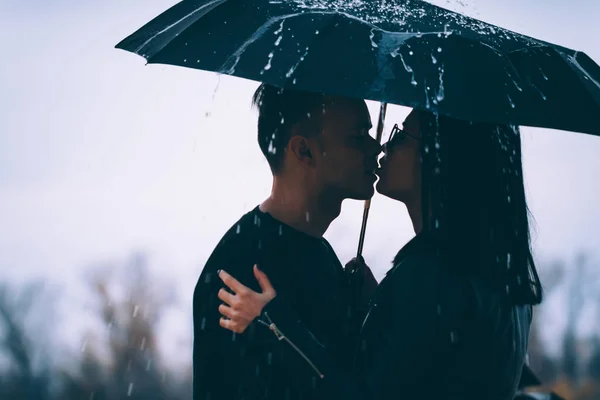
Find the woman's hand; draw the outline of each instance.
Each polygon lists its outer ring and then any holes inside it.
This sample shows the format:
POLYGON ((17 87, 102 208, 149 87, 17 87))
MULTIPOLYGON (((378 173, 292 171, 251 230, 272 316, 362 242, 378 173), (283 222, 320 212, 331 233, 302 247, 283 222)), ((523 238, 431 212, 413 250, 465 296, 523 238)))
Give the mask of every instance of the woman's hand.
POLYGON ((366 264, 363 257, 359 256, 358 258, 354 258, 345 265, 345 269, 349 274, 353 284, 357 290, 361 300, 364 303, 368 302, 374 293, 378 285, 378 283, 369 267, 366 264))
POLYGON ((243 333, 253 320, 261 314, 263 308, 277 295, 266 274, 258 269, 256 265, 254 267, 254 274, 262 290, 262 293, 258 293, 247 287, 242 284, 226 272, 222 270, 218 273, 219 277, 235 294, 230 293, 223 288, 218 292, 218 297, 226 304, 221 304, 218 309, 223 316, 220 320, 220 326, 236 333, 243 333))

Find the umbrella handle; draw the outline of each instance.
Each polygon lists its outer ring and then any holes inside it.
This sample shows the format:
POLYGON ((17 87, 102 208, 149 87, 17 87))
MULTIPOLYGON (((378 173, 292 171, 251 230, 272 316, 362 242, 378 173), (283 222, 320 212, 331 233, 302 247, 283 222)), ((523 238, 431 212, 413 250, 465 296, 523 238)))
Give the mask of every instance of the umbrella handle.
MULTIPOLYGON (((357 258, 359 258, 362 254, 365 236, 368 217, 371 203, 371 199, 365 200, 364 207, 363 216, 361 229, 357 253, 357 258)), ((387 103, 382 102, 380 106, 379 118, 378 121, 376 135, 376 139, 378 143, 381 143, 387 107, 387 103)))

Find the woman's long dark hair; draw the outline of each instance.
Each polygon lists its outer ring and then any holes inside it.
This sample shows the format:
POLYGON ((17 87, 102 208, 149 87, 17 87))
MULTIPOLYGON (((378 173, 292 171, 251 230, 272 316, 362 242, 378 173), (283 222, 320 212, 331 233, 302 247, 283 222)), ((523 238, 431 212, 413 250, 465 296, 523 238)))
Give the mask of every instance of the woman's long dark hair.
POLYGON ((484 278, 486 282, 505 293, 512 304, 539 304, 542 299, 542 289, 532 255, 528 220, 529 212, 526 202, 522 169, 520 133, 518 127, 468 122, 423 112, 419 116, 422 135, 423 228, 439 239, 440 247, 451 267, 459 272, 484 278))

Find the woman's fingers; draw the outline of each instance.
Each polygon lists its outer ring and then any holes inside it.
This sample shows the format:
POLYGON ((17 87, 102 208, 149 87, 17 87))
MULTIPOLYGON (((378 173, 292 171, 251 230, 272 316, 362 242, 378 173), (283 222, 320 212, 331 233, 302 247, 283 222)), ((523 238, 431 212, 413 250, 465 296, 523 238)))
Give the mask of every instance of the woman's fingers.
POLYGON ((231 306, 235 304, 234 303, 235 295, 234 295, 230 293, 226 290, 227 289, 221 288, 218 293, 218 298, 227 304, 231 306))
POLYGON ((232 320, 227 319, 223 317, 221 317, 219 322, 220 326, 233 332, 238 333, 243 333, 247 327, 247 325, 244 326, 232 320))
POLYGON ((230 319, 243 324, 249 325, 252 321, 253 318, 249 318, 248 316, 241 313, 235 310, 235 309, 224 304, 221 304, 218 308, 219 312, 224 316, 230 319))
POLYGON ((248 292, 250 289, 246 287, 246 286, 242 284, 232 276, 222 269, 218 274, 219 278, 236 294, 240 294, 248 292))
POLYGON ((259 269, 257 265, 254 265, 254 274, 262 290, 263 294, 268 295, 274 295, 271 297, 274 297, 275 291, 269 280, 267 275, 262 271, 259 269))

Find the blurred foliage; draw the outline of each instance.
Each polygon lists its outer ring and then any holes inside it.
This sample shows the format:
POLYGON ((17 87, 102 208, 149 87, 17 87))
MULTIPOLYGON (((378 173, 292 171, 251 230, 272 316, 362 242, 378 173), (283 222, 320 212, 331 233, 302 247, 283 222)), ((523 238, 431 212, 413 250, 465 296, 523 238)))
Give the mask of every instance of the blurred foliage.
MULTIPOLYGON (((40 319, 44 320, 46 329, 56 328, 56 320, 48 324, 48 318, 55 318, 45 310, 52 301, 42 283, 31 283, 18 292, 8 284, 0 284, 0 360, 5 359, 4 364, 0 363, 0 399, 23 400, 131 400, 187 400, 191 399, 192 377, 191 365, 182 371, 170 370, 162 358, 157 344, 159 333, 158 325, 167 308, 175 303, 175 295, 168 282, 151 276, 144 254, 136 254, 123 264, 91 268, 86 275, 87 287, 95 305, 94 312, 99 323, 106 326, 106 336, 90 329, 86 335, 81 352, 71 356, 71 368, 62 368, 53 362, 46 349, 50 344, 49 336, 32 323, 38 306, 42 307, 40 319), (122 288, 120 297, 114 289, 115 284, 122 288)), ((552 390, 567 400, 600 400, 600 334, 584 336, 579 334, 580 323, 586 309, 591 311, 593 323, 600 322, 600 267, 588 257, 580 256, 570 263, 556 262, 540 266, 547 300, 559 298, 560 309, 565 311, 566 328, 561 334, 558 355, 549 352, 543 340, 547 303, 543 304, 535 315, 530 340, 530 366, 545 384, 542 390, 552 390)), ((187 348, 191 359, 191 343, 187 348)))

